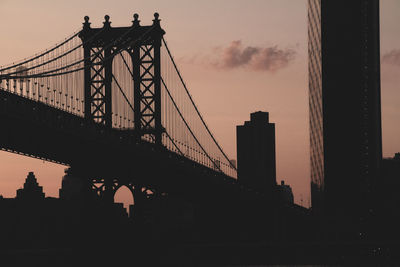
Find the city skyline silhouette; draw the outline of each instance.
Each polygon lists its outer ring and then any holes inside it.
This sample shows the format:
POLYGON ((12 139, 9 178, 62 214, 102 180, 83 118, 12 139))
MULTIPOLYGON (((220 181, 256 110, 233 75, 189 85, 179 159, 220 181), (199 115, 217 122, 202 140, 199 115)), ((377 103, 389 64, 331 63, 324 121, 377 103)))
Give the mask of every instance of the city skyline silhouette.
MULTIPOLYGON (((235 127, 247 119, 249 113, 259 110, 268 111, 272 119, 277 125, 277 178, 288 182, 294 188, 295 202, 308 206, 310 197, 309 180, 308 113, 306 1, 288 4, 281 1, 268 1, 264 3, 257 2, 242 9, 238 8, 244 3, 234 3, 230 12, 221 12, 223 4, 219 4, 211 13, 207 9, 209 3, 197 4, 205 11, 200 13, 211 17, 200 23, 202 17, 190 19, 189 14, 195 14, 192 7, 182 5, 188 12, 176 13, 169 9, 175 5, 166 6, 156 2, 137 6, 142 14, 151 14, 156 10, 163 13, 163 19, 169 22, 165 26, 178 63, 182 64, 183 75, 192 90, 194 98, 218 140, 231 158, 236 158, 235 139, 235 127), (270 48, 276 45, 277 49, 288 53, 288 64, 271 72, 271 69, 261 70, 249 63, 230 64, 230 53, 234 52, 239 54, 247 48, 270 48), (227 31, 219 35, 218 30, 230 25, 239 31, 236 36, 234 31, 227 31), (208 92, 216 92, 213 102, 207 99, 208 92), (183 39, 178 36, 181 31, 189 33, 188 38, 183 39), (206 41, 201 35, 206 32, 213 37, 206 41), (215 66, 215 60, 225 60, 223 66, 215 66), (228 94, 231 101, 224 101, 224 94, 228 94), (263 35, 256 27, 268 30, 263 35), (239 17, 246 18, 244 23, 237 22, 239 17), (211 22, 218 26, 215 30, 211 30, 211 22), (182 27, 181 20, 192 27, 182 27), (200 77, 209 76, 206 82, 200 77), (250 16, 251 12, 256 12, 257 16, 250 16), (211 15, 221 13, 219 17, 211 15), (193 45, 194 40, 199 45, 193 45), (287 81, 286 76, 292 77, 287 81), (269 16, 263 15, 266 11, 269 16)), ((37 52, 63 38, 62 31, 56 28, 62 27, 66 32, 78 28, 82 16, 90 13, 92 23, 99 25, 105 13, 109 13, 114 26, 122 25, 125 17, 131 17, 132 13, 116 7, 111 9, 104 6, 93 8, 87 3, 81 14, 71 14, 71 20, 51 18, 52 11, 38 10, 46 19, 40 20, 27 14, 2 31, 6 33, 14 26, 10 41, 2 44, 2 50, 8 52, 0 54, 0 60, 3 65, 37 52), (31 30, 27 31, 31 27, 42 28, 41 38, 31 30), (52 26, 58 20, 58 27, 52 26), (31 45, 26 45, 29 38, 31 45)), ((384 157, 390 157, 400 150, 400 146, 395 137, 399 131, 395 126, 398 109, 395 104, 399 97, 396 91, 398 64, 393 60, 396 47, 400 47, 396 32, 396 22, 395 11, 398 5, 395 1, 384 1, 381 5, 381 55, 387 59, 382 61, 382 103, 383 149, 384 157)), ((65 167, 21 157, 0 151, 0 156, 6 167, 0 171, 3 178, 0 182, 4 189, 0 194, 12 196, 27 172, 32 170, 37 173, 46 193, 51 196, 56 196, 61 182, 65 167)), ((11 16, 16 9, 22 14, 28 10, 17 3, 5 2, 1 4, 5 16, 11 16)), ((254 53, 255 61, 258 54, 254 53)))
POLYGON ((193 4, 176 0, 167 4, 160 1, 135 3, 138 8, 128 11, 128 0, 111 6, 105 0, 51 4, 50 0, 42 0, 36 4, 7 1, 0 3, 0 16, 9 21, 17 12, 21 18, 0 28, 8 38, 0 48, 0 98, 1 130, 0 173, 0 207, 5 218, 0 224, 5 242, 1 244, 2 254, 9 256, 23 248, 35 254, 41 249, 53 257, 99 249, 110 254, 133 249, 132 255, 161 253, 169 259, 152 259, 152 263, 169 263, 177 261, 209 264, 214 255, 220 263, 390 263, 398 261, 400 216, 397 210, 399 199, 394 189, 400 185, 395 178, 400 174, 399 103, 400 66, 399 3, 393 0, 358 0, 342 11, 342 4, 319 0, 297 1, 256 1, 251 4, 239 1, 204 2, 193 4), (186 251, 185 257, 176 257, 173 250, 186 251), (231 258, 227 256, 234 251, 243 252, 231 258))

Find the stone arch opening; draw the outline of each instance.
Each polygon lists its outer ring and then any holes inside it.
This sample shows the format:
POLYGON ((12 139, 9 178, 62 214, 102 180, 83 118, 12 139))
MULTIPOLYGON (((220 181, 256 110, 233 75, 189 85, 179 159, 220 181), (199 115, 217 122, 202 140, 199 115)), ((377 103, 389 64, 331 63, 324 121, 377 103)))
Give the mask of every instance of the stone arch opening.
POLYGON ((118 188, 117 189, 114 194, 114 203, 122 203, 127 212, 130 217, 131 215, 131 210, 130 208, 131 204, 133 208, 134 203, 134 196, 132 190, 128 187, 124 185, 123 185, 118 188))

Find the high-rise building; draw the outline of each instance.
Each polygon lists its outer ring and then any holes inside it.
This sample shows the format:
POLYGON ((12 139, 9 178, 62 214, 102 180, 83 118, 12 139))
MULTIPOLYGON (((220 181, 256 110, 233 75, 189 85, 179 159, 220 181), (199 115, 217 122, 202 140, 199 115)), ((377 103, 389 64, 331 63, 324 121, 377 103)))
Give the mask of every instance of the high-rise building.
POLYGON ((380 238, 386 242, 397 242, 400 238, 400 228, 398 227, 400 224, 400 213, 398 212, 398 208, 400 201, 400 196, 399 192, 400 184, 400 153, 395 153, 394 157, 386 158, 382 159, 381 174, 381 180, 376 188, 377 194, 377 200, 378 204, 376 210, 379 220, 378 227, 376 227, 379 233, 380 238))
POLYGON ((269 116, 268 112, 263 112, 259 111, 250 114, 250 121, 245 121, 244 125, 237 126, 237 159, 238 181, 261 192, 271 192, 271 196, 276 184, 276 170, 275 147, 275 124, 269 122, 269 116))
MULTIPOLYGON (((329 215, 338 218, 350 218, 356 224, 374 211, 371 208, 371 192, 377 180, 382 153, 381 142, 380 70, 379 21, 379 0, 308 0, 308 31, 310 134, 312 208, 317 213, 329 215)), ((362 236, 364 232, 357 233, 362 236)))

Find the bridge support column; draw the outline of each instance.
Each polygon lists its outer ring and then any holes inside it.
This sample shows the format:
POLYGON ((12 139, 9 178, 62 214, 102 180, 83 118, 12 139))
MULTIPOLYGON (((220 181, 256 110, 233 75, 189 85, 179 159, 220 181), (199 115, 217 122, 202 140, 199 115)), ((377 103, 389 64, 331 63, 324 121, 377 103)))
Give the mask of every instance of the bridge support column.
POLYGON ((112 79, 113 75, 112 72, 113 48, 108 46, 112 40, 112 29, 110 25, 109 16, 106 15, 103 30, 102 28, 103 34, 99 35, 99 39, 93 38, 96 33, 96 30, 90 27, 89 18, 85 16, 85 21, 82 32, 79 35, 83 42, 84 56, 85 60, 84 61, 85 68, 84 72, 85 108, 85 118, 94 122, 99 123, 111 128, 112 126, 112 79))
MULTIPOLYGON (((155 27, 149 34, 148 38, 143 38, 143 41, 135 43, 131 48, 131 52, 133 67, 134 93, 134 107, 135 111, 134 118, 135 130, 137 134, 137 140, 139 140, 144 136, 148 141, 152 141, 158 145, 162 146, 162 134, 163 130, 161 118, 161 62, 160 51, 162 35, 166 33, 161 29, 159 17, 158 13, 155 13, 152 27, 155 27)), ((136 15, 133 27, 140 27, 136 15)))
POLYGON ((134 94, 134 126, 136 135, 135 136, 136 142, 140 142, 142 134, 141 111, 140 113, 141 107, 141 98, 140 71, 140 45, 136 42, 133 47, 131 52, 133 69, 134 94))
MULTIPOLYGON (((157 38, 154 42, 154 87, 155 95, 154 93, 155 109, 154 115, 155 119, 155 143, 160 146, 162 145, 162 135, 163 129, 161 119, 161 69, 160 65, 161 65, 160 51, 161 43, 161 39, 157 38)), ((159 21, 157 17, 154 21, 158 20, 157 21, 158 26, 159 25, 159 21)))
POLYGON ((104 99, 105 105, 105 123, 106 127, 112 128, 112 75, 113 77, 112 68, 112 55, 111 48, 107 48, 104 53, 106 59, 104 64, 105 68, 105 101, 104 99))
MULTIPOLYGON (((83 47, 84 51, 84 67, 85 65, 84 73, 84 101, 85 99, 84 106, 84 117, 88 120, 92 120, 91 105, 91 64, 92 66, 91 57, 91 50, 90 43, 88 43, 83 47)), ((85 16, 85 22, 83 23, 83 27, 82 34, 86 33, 90 31, 90 26, 89 17, 85 16)))

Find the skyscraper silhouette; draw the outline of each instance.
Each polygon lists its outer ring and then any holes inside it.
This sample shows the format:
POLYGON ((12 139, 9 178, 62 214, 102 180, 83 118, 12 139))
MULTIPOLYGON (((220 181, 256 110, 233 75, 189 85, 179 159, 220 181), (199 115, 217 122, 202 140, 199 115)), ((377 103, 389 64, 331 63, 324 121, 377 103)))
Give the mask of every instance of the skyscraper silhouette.
POLYGON ((242 183, 259 191, 262 192, 272 193, 276 185, 276 170, 275 147, 275 124, 269 122, 269 116, 268 112, 263 112, 259 111, 250 114, 251 120, 246 122, 242 125, 237 126, 237 153, 238 175, 238 180, 242 183))
POLYGON ((372 191, 377 180, 382 153, 381 142, 380 72, 379 21, 379 0, 354 0, 350 1, 308 0, 309 98, 310 116, 311 184, 313 210, 318 214, 324 214, 352 228, 347 237, 357 239, 364 238, 365 232, 363 224, 373 212, 372 205, 372 191))

